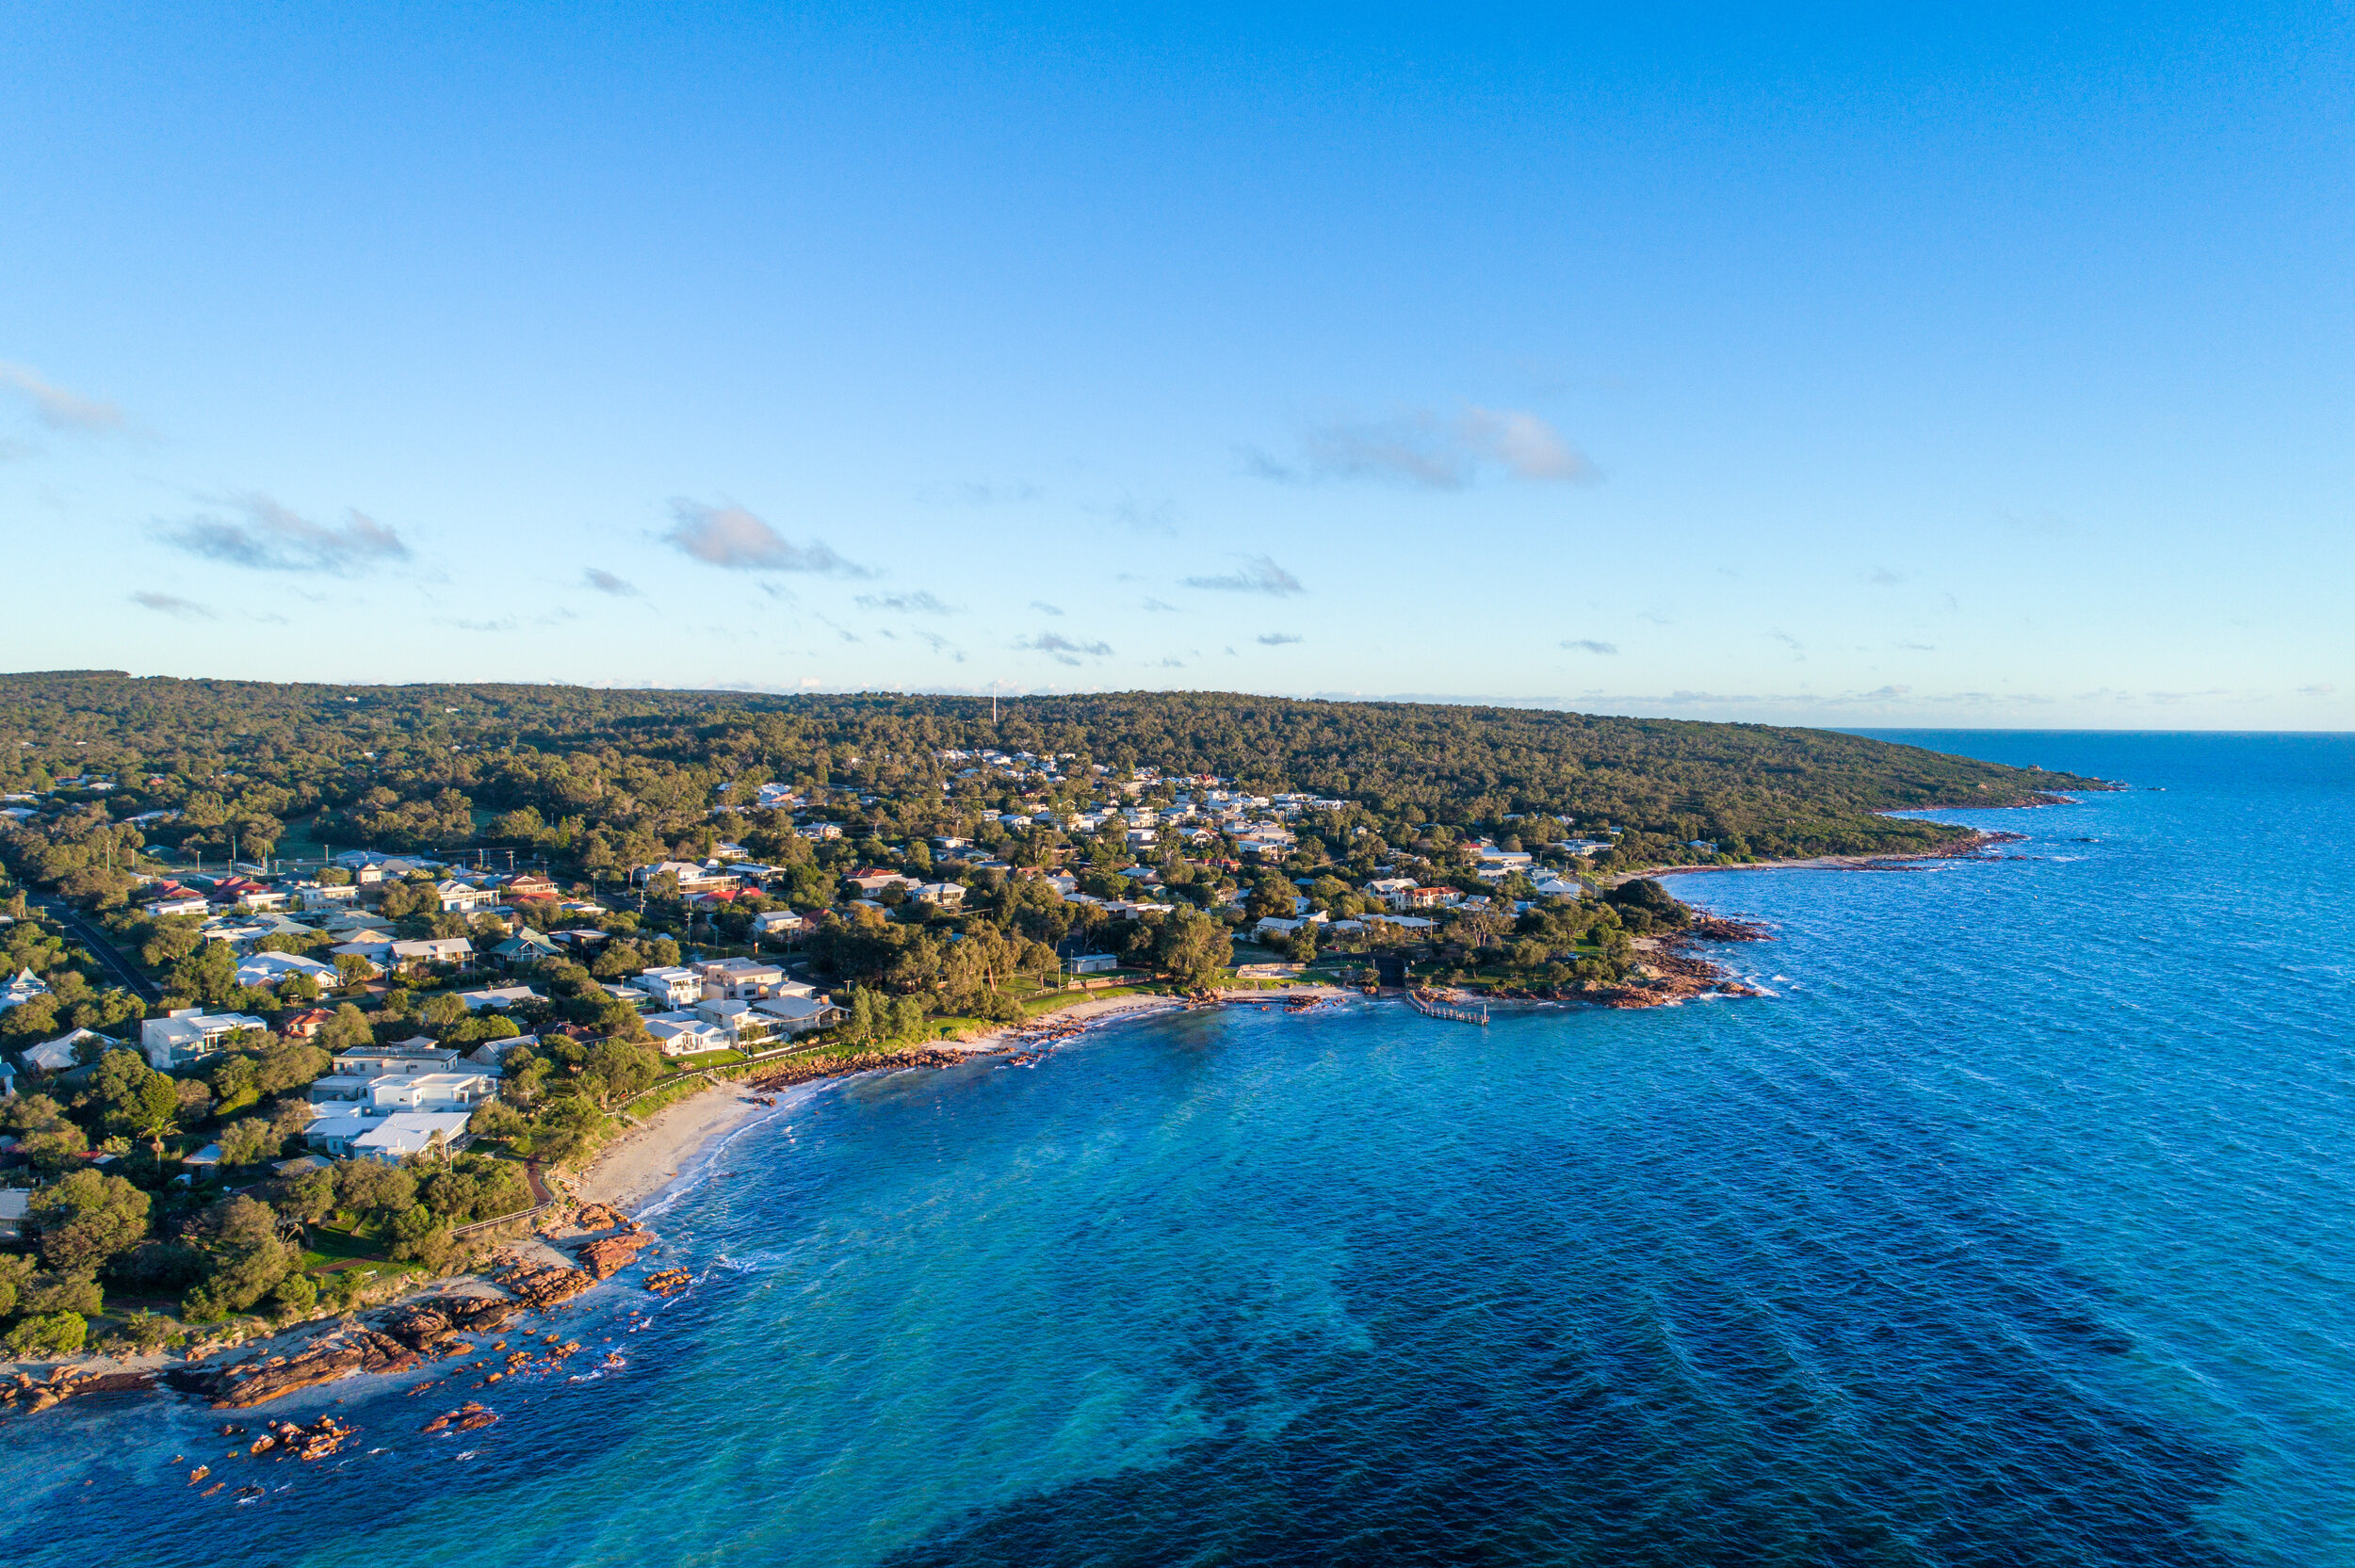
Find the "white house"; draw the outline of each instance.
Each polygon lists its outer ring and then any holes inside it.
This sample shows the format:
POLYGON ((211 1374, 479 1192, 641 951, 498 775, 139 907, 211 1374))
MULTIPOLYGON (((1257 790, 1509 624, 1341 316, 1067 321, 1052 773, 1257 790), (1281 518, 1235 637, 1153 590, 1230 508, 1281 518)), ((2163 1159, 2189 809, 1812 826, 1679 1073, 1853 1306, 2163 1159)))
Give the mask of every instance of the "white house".
POLYGON ((546 1000, 528 986, 508 986, 458 993, 458 997, 471 1012, 487 1009, 504 1009, 520 1004, 541 1002, 546 1000))
POLYGON ((408 1075, 387 1075, 369 1081, 363 1103, 368 1114, 380 1116, 401 1112, 469 1111, 495 1097, 495 1084, 488 1075, 478 1072, 440 1072, 408 1075))
POLYGON ((1105 954, 1078 955, 1070 961, 1070 971, 1076 975, 1110 972, 1118 968, 1120 960, 1114 955, 1105 954))
POLYGON ((696 1018, 723 1031, 732 1044, 739 1041, 747 1027, 758 1027, 769 1021, 754 1014, 753 1001, 706 997, 691 1010, 696 1018))
POLYGON ((337 984, 337 972, 332 965, 304 955, 268 951, 253 954, 241 962, 236 973, 238 985, 274 989, 293 975, 305 975, 324 987, 337 984))
POLYGON ((27 968, 24 968, 0 990, 0 1011, 5 1011, 49 992, 49 987, 27 968))
POLYGON ((470 941, 463 938, 432 938, 412 941, 396 941, 390 945, 391 966, 405 968, 413 965, 431 963, 463 964, 473 958, 474 949, 470 941))
POLYGON ((318 1117, 303 1132, 308 1145, 336 1157, 373 1158, 391 1164, 431 1148, 438 1141, 445 1150, 458 1150, 467 1140, 466 1128, 471 1114, 462 1111, 407 1111, 374 1117, 341 1112, 318 1117))
POLYGON ((967 891, 963 884, 946 881, 928 883, 919 883, 911 890, 911 896, 918 901, 948 909, 961 907, 967 891))
POLYGON ((788 938, 805 933, 815 928, 815 922, 805 915, 792 911, 770 911, 754 915, 752 932, 755 941, 763 937, 788 938))
POLYGON ((473 1109, 495 1097, 496 1085, 490 1075, 479 1071, 373 1075, 340 1073, 313 1081, 307 1094, 314 1117, 303 1132, 308 1146, 339 1157, 373 1157, 397 1159, 428 1147, 438 1129, 447 1147, 459 1148, 473 1109))
POLYGON ((358 894, 357 885, 349 883, 341 885, 302 885, 296 890, 298 903, 304 911, 322 911, 355 904, 358 894))
POLYGON ((191 894, 157 899, 143 906, 143 912, 151 918, 159 919, 172 916, 189 914, 203 915, 208 912, 209 904, 202 895, 191 894))
POLYGON ((702 998, 704 978, 694 971, 679 966, 656 966, 644 969, 625 981, 629 987, 645 992, 669 1007, 685 1007, 702 998))
POLYGON ((31 1192, 22 1188, 0 1188, 0 1238, 16 1239, 22 1237, 27 1225, 31 1192))
POLYGON ((85 1049, 94 1056, 122 1043, 87 1028, 76 1028, 64 1035, 30 1047, 21 1053, 23 1061, 29 1067, 51 1073, 69 1071, 79 1065, 85 1049))
POLYGON ((631 882, 645 886, 665 873, 674 874, 681 892, 706 891, 734 884, 737 879, 731 874, 713 866, 680 861, 665 861, 635 867, 630 874, 631 882))
POLYGON ((370 1079, 386 1075, 412 1075, 456 1071, 463 1055, 457 1049, 428 1045, 419 1047, 406 1045, 382 1047, 371 1046, 336 1053, 332 1058, 332 1071, 336 1075, 370 1079))
POLYGON ((240 917, 223 916, 208 920, 199 932, 205 941, 224 941, 240 956, 254 952, 266 938, 277 936, 306 940, 321 934, 318 929, 279 913, 265 912, 240 917))
POLYGON ((452 880, 445 880, 435 884, 434 893, 443 913, 468 913, 490 908, 497 902, 497 894, 492 889, 452 880))
POLYGON ((245 1030, 267 1034, 267 1024, 259 1018, 236 1013, 206 1014, 198 1009, 180 1009, 162 1018, 150 1018, 141 1025, 141 1048, 156 1071, 167 1071, 220 1051, 227 1037, 245 1030))
POLYGON ((706 999, 755 1000, 778 993, 788 982, 783 967, 749 959, 734 958, 706 962, 695 966, 701 984, 699 997, 706 999))
POLYGON ((658 1048, 665 1056, 684 1056, 730 1046, 731 1038, 727 1030, 689 1011, 674 1011, 649 1015, 644 1024, 658 1048))
POLYGON ((783 1033, 792 1035, 821 1027, 837 1020, 842 1010, 821 995, 814 994, 807 995, 782 995, 770 997, 754 1004, 753 1010, 759 1018, 783 1033))

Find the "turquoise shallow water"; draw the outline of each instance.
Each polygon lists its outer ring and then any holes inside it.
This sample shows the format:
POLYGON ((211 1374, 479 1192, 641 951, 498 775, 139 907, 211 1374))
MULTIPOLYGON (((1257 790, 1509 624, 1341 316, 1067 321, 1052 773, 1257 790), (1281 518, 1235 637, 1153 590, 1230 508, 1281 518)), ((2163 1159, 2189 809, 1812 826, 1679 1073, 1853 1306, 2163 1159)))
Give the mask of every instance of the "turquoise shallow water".
POLYGON ((2011 859, 1888 873, 1749 872, 1682 879, 1686 897, 1771 922, 1780 940, 1723 950, 1775 994, 1637 1013, 1523 1010, 1481 1032, 1369 1003, 1301 1019, 1246 1010, 1112 1027, 1032 1068, 904 1074, 812 1091, 716 1147, 658 1220, 673 1253, 709 1266, 703 1284, 628 1333, 633 1292, 603 1290, 558 1319, 568 1334, 625 1347, 630 1365, 598 1381, 501 1384, 499 1426, 455 1439, 417 1434, 438 1398, 345 1384, 362 1447, 322 1466, 226 1464, 279 1489, 250 1506, 197 1498, 167 1460, 221 1450, 212 1413, 159 1400, 88 1400, 0 1429, 0 1520, 13 1562, 371 1563, 2355 1563, 2355 1094, 2348 738, 2003 734, 1908 738, 2165 787, 1971 819, 2029 835, 2011 859))

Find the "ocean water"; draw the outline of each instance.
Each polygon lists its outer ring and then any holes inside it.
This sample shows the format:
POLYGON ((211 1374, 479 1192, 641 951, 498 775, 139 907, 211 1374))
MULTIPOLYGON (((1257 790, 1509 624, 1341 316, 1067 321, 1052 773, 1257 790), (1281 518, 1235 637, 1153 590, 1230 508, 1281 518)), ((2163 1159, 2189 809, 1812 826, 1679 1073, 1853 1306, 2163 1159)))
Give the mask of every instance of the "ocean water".
POLYGON ((1368 1003, 1298 1018, 1246 1008, 1109 1027, 1031 1067, 897 1074, 808 1091, 731 1135, 662 1204, 663 1265, 691 1262, 702 1283, 670 1302, 609 1285, 554 1321, 627 1366, 590 1381, 520 1380, 485 1392, 501 1423, 450 1438, 417 1431, 451 1398, 377 1381, 287 1402, 293 1415, 333 1406, 365 1435, 320 1465, 223 1460, 219 1414, 165 1399, 95 1398, 0 1426, 0 1526, 11 1563, 430 1564, 2328 1564, 2355 1562, 2355 743, 2349 737, 1996 734, 1904 738, 2136 784, 2074 805, 1962 817, 2026 835, 2005 858, 1879 872, 1756 871, 1681 878, 1684 897, 1771 923, 1778 940, 1721 950, 1773 994, 1638 1012, 1509 1010, 1484 1031, 1368 1003), (197 1496, 172 1456, 270 1489, 252 1503, 197 1496))

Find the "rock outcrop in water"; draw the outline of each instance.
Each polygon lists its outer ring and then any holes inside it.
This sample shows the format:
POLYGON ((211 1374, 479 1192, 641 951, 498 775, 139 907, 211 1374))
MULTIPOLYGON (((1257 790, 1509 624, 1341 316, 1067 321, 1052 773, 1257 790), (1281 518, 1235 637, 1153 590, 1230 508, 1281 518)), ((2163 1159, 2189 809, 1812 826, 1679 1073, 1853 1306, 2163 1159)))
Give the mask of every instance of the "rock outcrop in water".
POLYGON ((210 1394, 214 1408, 249 1408, 302 1390, 362 1372, 394 1372, 411 1369, 420 1364, 417 1354, 399 1339, 365 1326, 354 1325, 337 1331, 310 1350, 293 1357, 231 1366, 211 1374, 203 1391, 210 1394))
POLYGON ((0 1407, 30 1413, 44 1410, 69 1398, 98 1393, 144 1391, 156 1385, 154 1373, 101 1373, 60 1366, 43 1382, 23 1373, 0 1387, 0 1407))
POLYGON ((527 1308, 539 1309, 552 1308, 589 1288, 597 1281, 587 1272, 560 1265, 515 1259, 495 1277, 498 1284, 515 1295, 527 1308))
POLYGON ((595 1280, 603 1280, 634 1260, 638 1253, 656 1239, 652 1232, 638 1230, 591 1241, 577 1250, 577 1254, 586 1271, 595 1280))
POLYGON ((485 1296, 447 1295, 403 1303, 390 1310, 382 1321, 382 1330, 420 1353, 432 1352, 438 1345, 463 1333, 496 1331, 525 1304, 512 1299, 485 1296))

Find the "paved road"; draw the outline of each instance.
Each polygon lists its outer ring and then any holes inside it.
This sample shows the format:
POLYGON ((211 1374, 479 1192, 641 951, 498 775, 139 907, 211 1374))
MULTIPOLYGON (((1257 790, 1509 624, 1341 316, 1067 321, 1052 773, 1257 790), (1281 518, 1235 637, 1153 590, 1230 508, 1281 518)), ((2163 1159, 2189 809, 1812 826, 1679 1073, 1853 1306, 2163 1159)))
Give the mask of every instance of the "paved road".
POLYGON ((58 921, 69 936, 87 947, 118 982, 146 1002, 160 1001, 161 988, 147 979, 113 945, 106 935, 69 904, 53 897, 37 899, 35 905, 58 921))

